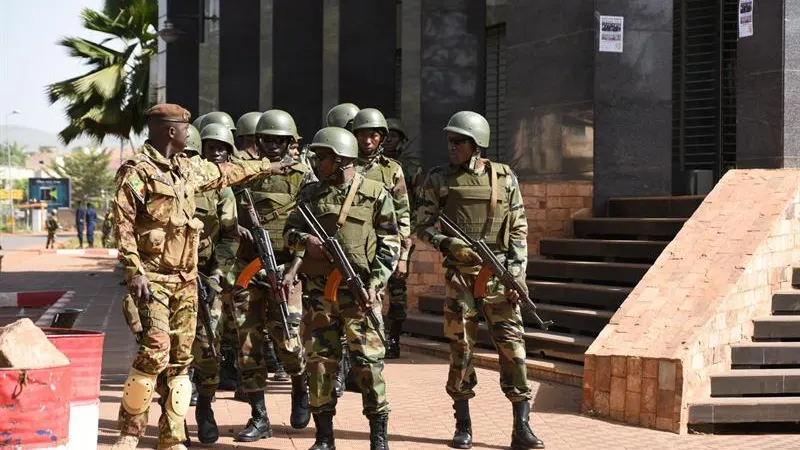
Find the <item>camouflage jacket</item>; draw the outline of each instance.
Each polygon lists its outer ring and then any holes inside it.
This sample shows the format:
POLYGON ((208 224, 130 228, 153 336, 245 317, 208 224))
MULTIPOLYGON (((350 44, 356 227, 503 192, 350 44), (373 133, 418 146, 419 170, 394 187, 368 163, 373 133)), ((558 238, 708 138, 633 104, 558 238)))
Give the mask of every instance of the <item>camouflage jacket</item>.
POLYGON ((228 272, 233 265, 238 247, 237 234, 237 219, 236 202, 233 192, 229 186, 220 190, 215 190, 198 193, 195 197, 196 207, 194 217, 203 222, 203 231, 200 237, 198 249, 199 260, 198 267, 206 274, 210 276, 217 275, 221 277, 228 272))
POLYGON ((46 221, 46 228, 49 233, 55 233, 58 229, 59 228, 59 224, 56 218, 51 216, 46 221))
MULTIPOLYGON (((439 214, 446 209, 453 211, 462 207, 458 203, 466 204, 480 212, 469 217, 463 214, 448 214, 475 239, 479 233, 471 233, 486 221, 487 217, 486 209, 490 192, 488 167, 484 166, 474 171, 459 166, 446 165, 432 168, 419 191, 419 195, 415 231, 419 238, 442 251, 442 244, 449 236, 436 227, 439 214), (453 190, 458 195, 458 187, 466 187, 473 192, 462 196, 451 195, 453 190)), ((495 222, 486 238, 499 257, 506 262, 508 269, 516 276, 525 270, 527 263, 527 223, 525 208, 516 176, 508 166, 497 163, 491 163, 498 171, 498 203, 495 215, 495 222)), ((444 266, 454 268, 467 272, 475 271, 476 267, 465 267, 460 265, 445 252, 444 266)))
MULTIPOLYGON (((308 183, 300 192, 298 202, 308 202, 312 210, 328 233, 333 233, 340 242, 349 260, 356 270, 361 273, 367 286, 378 291, 384 287, 396 266, 401 245, 393 202, 382 185, 372 180, 362 178, 359 188, 344 224, 341 228, 336 229, 336 220, 351 186, 352 181, 340 186, 332 186, 326 181, 308 183)), ((295 210, 287 220, 284 232, 285 241, 294 254, 305 258, 305 242, 309 235, 308 227, 295 210)), ((314 261, 304 261, 303 266, 314 265, 314 261)), ((324 264, 328 261, 315 261, 324 264)))
POLYGON ((368 158, 359 157, 356 161, 356 170, 366 178, 377 181, 384 185, 391 195, 396 216, 401 243, 400 260, 407 261, 411 244, 411 211, 404 173, 400 163, 379 153, 376 157, 368 158))
POLYGON ((187 281, 195 278, 197 270, 197 250, 202 222, 194 217, 196 193, 216 189, 246 181, 257 176, 263 176, 269 174, 269 163, 240 161, 231 163, 214 164, 199 158, 190 158, 181 153, 168 160, 147 142, 141 151, 122 165, 116 175, 116 193, 114 201, 115 235, 118 244, 119 258, 124 268, 124 275, 127 282, 138 275, 145 275, 152 280, 170 282, 187 281))

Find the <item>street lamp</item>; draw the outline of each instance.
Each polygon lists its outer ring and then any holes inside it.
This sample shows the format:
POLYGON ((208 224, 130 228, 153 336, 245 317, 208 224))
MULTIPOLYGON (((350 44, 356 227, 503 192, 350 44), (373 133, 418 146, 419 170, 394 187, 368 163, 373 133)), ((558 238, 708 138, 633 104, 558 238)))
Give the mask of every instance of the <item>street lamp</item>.
POLYGON ((9 136, 9 120, 11 116, 21 114, 19 110, 13 110, 5 115, 5 143, 7 154, 7 161, 8 165, 7 170, 6 188, 9 204, 9 214, 11 217, 11 225, 12 233, 14 232, 15 218, 13 208, 13 200, 11 196, 11 155, 8 136, 9 136))
POLYGON ((205 30, 204 21, 218 22, 221 19, 216 14, 209 16, 204 15, 206 14, 198 15, 174 14, 170 14, 168 18, 164 21, 163 28, 156 33, 167 43, 175 43, 185 32, 174 25, 173 19, 197 20, 198 24, 199 42, 205 42, 205 30))

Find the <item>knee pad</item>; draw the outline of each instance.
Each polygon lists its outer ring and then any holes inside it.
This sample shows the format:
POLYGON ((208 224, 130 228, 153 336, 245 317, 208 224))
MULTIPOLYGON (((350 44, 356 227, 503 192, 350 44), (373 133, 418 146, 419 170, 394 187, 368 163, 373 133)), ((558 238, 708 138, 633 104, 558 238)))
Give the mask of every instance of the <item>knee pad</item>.
POLYGON ((177 375, 179 376, 169 377, 167 381, 167 385, 169 389, 168 399, 165 405, 166 411, 171 418, 177 422, 183 421, 189 409, 192 390, 192 385, 188 375, 177 375))
POLYGON ((155 389, 157 376, 145 373, 133 368, 132 368, 125 383, 123 391, 122 405, 125 411, 133 415, 141 414, 147 410, 153 397, 155 389))

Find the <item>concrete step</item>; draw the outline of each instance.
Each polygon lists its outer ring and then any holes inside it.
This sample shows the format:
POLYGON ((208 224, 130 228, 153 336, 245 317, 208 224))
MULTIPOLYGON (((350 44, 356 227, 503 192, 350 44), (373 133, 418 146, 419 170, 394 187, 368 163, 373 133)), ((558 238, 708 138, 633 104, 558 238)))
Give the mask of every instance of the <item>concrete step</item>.
POLYGON ((771 366, 793 366, 800 367, 800 342, 750 342, 731 346, 731 359, 733 368, 742 367, 746 367, 750 368, 761 367, 769 368, 771 366))
MULTIPOLYGON (((551 327, 551 331, 564 331, 576 334, 583 334, 595 336, 603 329, 613 315, 613 312, 568 306, 538 303, 537 312, 543 320, 552 320, 555 324, 551 327)), ((443 297, 424 296, 419 298, 419 308, 421 312, 436 314, 443 314, 444 306, 447 299, 443 297)), ((532 312, 527 307, 522 307, 523 322, 526 327, 537 328, 532 312)), ((479 317, 484 320, 483 314, 479 310, 479 317)))
MULTIPOLYGON (((553 332, 546 332, 533 328, 525 327, 526 350, 528 355, 534 357, 541 356, 558 359, 582 362, 586 351, 594 338, 553 332)), ((409 312, 407 318, 403 324, 403 331, 421 337, 439 340, 446 339, 444 333, 444 319, 442 315, 429 314, 420 312, 409 312)), ((480 322, 476 344, 486 348, 494 348, 492 341, 485 323, 480 322)))
POLYGON ((800 395, 800 369, 737 369, 711 376, 711 397, 759 396, 784 395, 790 394, 800 395))
POLYGON ((734 397, 710 398, 705 401, 696 403, 689 406, 689 424, 774 422, 795 422, 800 421, 800 396, 789 396, 787 397, 734 397))
POLYGON ((682 218, 581 218, 573 220, 573 230, 576 237, 583 238, 606 238, 611 237, 656 240, 670 240, 679 232, 686 220, 682 218))
POLYGON ((661 253, 668 243, 663 241, 613 240, 566 238, 545 238, 540 241, 540 254, 549 257, 572 257, 580 259, 602 260, 606 259, 625 260, 641 260, 652 263, 661 253))
POLYGON ((764 317, 753 320, 754 326, 753 340, 768 340, 800 341, 800 316, 788 315, 779 315, 775 316, 764 317))
POLYGON ((556 281, 527 280, 528 287, 533 291, 534 302, 574 306, 611 311, 616 311, 632 290, 631 287, 612 286, 556 281))
POLYGON ((703 201, 704 196, 668 196, 664 197, 644 197, 622 198, 613 198, 608 200, 608 217, 626 217, 630 218, 643 217, 686 218, 690 217, 703 201))
POLYGON ((601 282, 607 284, 626 285, 633 286, 638 283, 650 267, 650 264, 570 261, 535 259, 529 261, 527 268, 527 274, 529 278, 540 279, 552 279, 571 280, 579 282, 601 282))
POLYGON ((792 270, 792 286, 796 288, 800 288, 800 268, 796 267, 795 266, 792 270))
POLYGON ((772 313, 778 315, 787 315, 800 314, 800 290, 787 290, 785 291, 781 291, 774 294, 772 300, 772 313))

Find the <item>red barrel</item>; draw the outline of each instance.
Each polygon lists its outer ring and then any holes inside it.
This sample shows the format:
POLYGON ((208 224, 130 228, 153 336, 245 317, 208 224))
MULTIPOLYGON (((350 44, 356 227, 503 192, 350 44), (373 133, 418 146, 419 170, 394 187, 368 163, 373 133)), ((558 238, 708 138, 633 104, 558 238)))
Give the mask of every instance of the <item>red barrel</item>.
POLYGON ((104 333, 95 331, 57 328, 42 328, 51 343, 70 360, 72 367, 72 396, 69 401, 76 402, 99 399, 104 333))
POLYGON ((34 449, 51 448, 67 444, 69 437, 70 402, 72 380, 70 365, 49 368, 27 370, 19 369, 0 369, 0 448, 11 448, 34 449))

